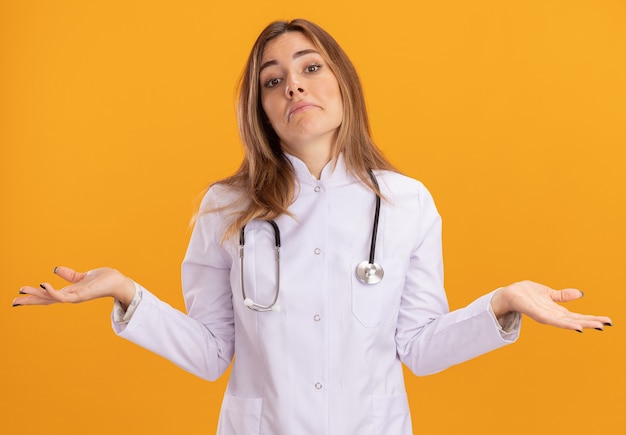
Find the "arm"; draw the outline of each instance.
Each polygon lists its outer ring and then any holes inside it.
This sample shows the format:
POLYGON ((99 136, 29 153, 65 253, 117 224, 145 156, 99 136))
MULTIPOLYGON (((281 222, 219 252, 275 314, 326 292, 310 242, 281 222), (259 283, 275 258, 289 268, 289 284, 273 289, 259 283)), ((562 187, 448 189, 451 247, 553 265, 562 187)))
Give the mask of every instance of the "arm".
MULTIPOLYGON (((119 335, 169 360, 183 369, 207 380, 215 380, 227 369, 233 354, 234 333, 231 320, 227 314, 233 312, 229 297, 222 296, 223 301, 218 304, 212 304, 212 309, 223 313, 221 317, 210 321, 204 316, 195 319, 192 314, 186 315, 160 300, 151 293, 116 270, 108 268, 95 269, 84 273, 77 272, 67 267, 56 267, 54 273, 73 283, 57 291, 49 283, 42 284, 40 288, 25 286, 19 291, 24 295, 14 299, 13 306, 32 305, 47 305, 55 303, 78 303, 104 297, 112 297, 119 301, 123 307, 129 304, 137 291, 142 299, 128 323, 118 323, 113 320, 113 329, 119 335)), ((216 273, 211 273, 211 281, 203 281, 216 283, 216 273)))
POLYGON ((516 283, 492 292, 479 298, 464 308, 449 312, 447 301, 443 285, 443 269, 441 249, 441 221, 431 196, 425 188, 419 191, 420 199, 420 213, 418 217, 419 243, 411 256, 401 303, 396 338, 398 352, 403 362, 416 374, 431 374, 480 355, 515 341, 519 333, 519 322, 515 322, 512 330, 503 331, 497 319, 504 320, 505 316, 510 319, 512 313, 518 320, 521 312, 538 321, 556 326, 582 330, 582 326, 600 328, 603 323, 611 323, 608 317, 587 316, 571 313, 554 301, 562 302, 580 297, 581 291, 569 289, 559 292, 538 284, 528 282, 516 283))
MULTIPOLYGON (((128 323, 112 323, 116 333, 125 338, 164 357, 185 370, 207 380, 215 380, 228 368, 234 353, 234 319, 230 281, 231 258, 220 243, 219 235, 223 233, 224 220, 219 213, 214 212, 199 216, 196 222, 182 267, 182 277, 183 293, 187 310, 187 315, 161 301, 145 289, 139 288, 142 293, 142 300, 128 323)), ((202 207, 213 206, 217 195, 212 188, 203 201, 202 207)))
POLYGON ((42 305, 67 302, 77 303, 103 297, 112 297, 119 301, 124 308, 132 301, 136 291, 140 292, 141 300, 128 323, 113 322, 113 328, 117 334, 168 359, 184 369, 206 379, 213 380, 220 376, 230 364, 234 350, 234 331, 229 274, 230 266, 228 258, 213 236, 219 227, 219 219, 215 212, 199 218, 193 233, 183 267, 183 284, 188 316, 173 308, 114 269, 106 268, 96 269, 83 274, 64 267, 55 268, 55 273, 73 283, 57 291, 50 284, 42 284, 41 288, 26 286, 19 291, 24 295, 14 299, 14 306, 27 305, 42 305))

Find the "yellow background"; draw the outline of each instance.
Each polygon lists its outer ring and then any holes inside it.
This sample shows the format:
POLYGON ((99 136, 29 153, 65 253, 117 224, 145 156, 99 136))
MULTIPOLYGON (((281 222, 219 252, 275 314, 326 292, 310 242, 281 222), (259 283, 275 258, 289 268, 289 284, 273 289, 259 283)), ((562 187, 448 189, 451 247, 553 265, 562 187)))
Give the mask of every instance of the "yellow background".
POLYGON ((401 171, 424 182, 433 193, 443 217, 447 291, 453 309, 492 289, 520 279, 534 279, 556 287, 575 286, 585 290, 586 297, 569 305, 574 310, 611 315, 616 326, 604 332, 558 330, 525 321, 520 342, 434 376, 407 379, 416 434, 575 434, 624 433, 626 426, 625 336, 626 266, 626 4, 623 0, 429 1, 339 2, 251 1, 67 1, 3 0, 0 4, 0 334, 0 432, 10 434, 213 433, 225 382, 207 383, 113 334, 109 324, 109 299, 78 306, 9 307, 20 286, 45 281, 62 285, 50 272, 56 264, 86 269, 107 265, 118 268, 182 310, 178 270, 189 238, 189 222, 204 186, 235 171, 241 156, 234 116, 234 86, 253 41, 264 26, 274 19, 305 17, 322 25, 341 43, 356 64, 363 80, 376 141, 401 171))

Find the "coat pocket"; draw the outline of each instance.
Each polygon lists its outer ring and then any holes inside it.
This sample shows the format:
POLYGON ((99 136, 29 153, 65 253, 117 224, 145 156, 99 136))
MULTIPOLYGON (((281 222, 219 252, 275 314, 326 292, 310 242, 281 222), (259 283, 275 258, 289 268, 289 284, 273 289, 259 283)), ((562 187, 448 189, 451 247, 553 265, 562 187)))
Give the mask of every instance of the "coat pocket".
POLYGON ((350 266, 353 274, 352 281, 352 312, 364 327, 373 327, 388 326, 396 322, 399 310, 406 269, 406 261, 387 259, 380 263, 384 270, 384 276, 378 284, 367 284, 362 282, 356 274, 356 269, 360 261, 352 261, 350 266))
POLYGON ((406 393, 387 396, 373 396, 372 399, 373 410, 372 414, 374 423, 375 435, 388 435, 390 434, 403 435, 412 433, 410 412, 408 404, 408 399, 406 393))
POLYGON ((217 431, 218 435, 245 435, 260 434, 260 429, 261 415, 263 400, 262 398, 247 398, 237 397, 226 393, 223 401, 222 408, 217 431))

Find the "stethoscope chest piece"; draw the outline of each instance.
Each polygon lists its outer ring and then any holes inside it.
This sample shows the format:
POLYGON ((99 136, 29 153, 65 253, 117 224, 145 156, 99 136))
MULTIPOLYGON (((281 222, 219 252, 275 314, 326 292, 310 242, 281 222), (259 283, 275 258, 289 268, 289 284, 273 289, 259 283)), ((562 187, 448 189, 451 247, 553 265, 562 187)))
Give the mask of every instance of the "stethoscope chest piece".
POLYGON ((358 264, 356 269, 356 273, 358 277, 363 283, 368 284, 376 284, 380 282, 384 276, 384 272, 383 268, 379 264, 365 260, 358 264))

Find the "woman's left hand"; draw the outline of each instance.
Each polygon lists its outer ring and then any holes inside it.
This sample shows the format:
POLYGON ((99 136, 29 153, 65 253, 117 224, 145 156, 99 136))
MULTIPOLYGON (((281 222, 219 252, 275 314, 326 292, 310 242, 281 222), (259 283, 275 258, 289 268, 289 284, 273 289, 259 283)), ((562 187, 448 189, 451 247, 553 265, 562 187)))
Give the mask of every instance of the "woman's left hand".
POLYGON ((494 313, 498 319, 509 312, 519 312, 528 316, 540 323, 583 332, 583 328, 592 328, 603 331, 604 326, 612 326, 612 321, 609 317, 603 316, 587 315, 571 312, 564 307, 558 304, 578 299, 584 295, 580 290, 572 289, 554 290, 544 285, 530 281, 521 281, 502 288, 496 291, 491 301, 491 305, 494 313))

